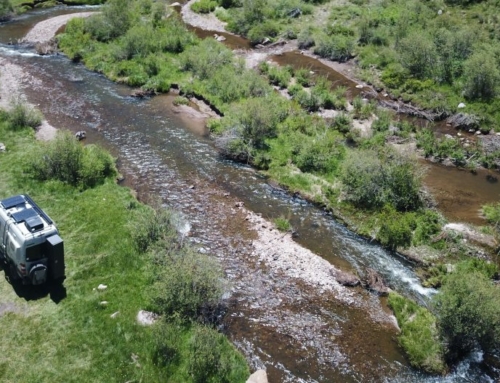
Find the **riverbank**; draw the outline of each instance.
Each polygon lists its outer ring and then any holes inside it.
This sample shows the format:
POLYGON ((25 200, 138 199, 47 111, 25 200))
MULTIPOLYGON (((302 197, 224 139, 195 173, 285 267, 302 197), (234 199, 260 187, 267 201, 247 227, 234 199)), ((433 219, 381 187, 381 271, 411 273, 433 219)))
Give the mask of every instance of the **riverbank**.
MULTIPOLYGON (((22 85, 35 79, 26 74, 21 67, 8 61, 6 58, 0 58, 0 64, 1 68, 0 73, 0 109, 8 110, 12 107, 12 103, 18 100, 25 102, 25 96, 22 92, 22 85)), ((36 136, 39 140, 46 141, 52 140, 56 136, 57 129, 44 119, 41 124, 41 125, 36 128, 36 136)))

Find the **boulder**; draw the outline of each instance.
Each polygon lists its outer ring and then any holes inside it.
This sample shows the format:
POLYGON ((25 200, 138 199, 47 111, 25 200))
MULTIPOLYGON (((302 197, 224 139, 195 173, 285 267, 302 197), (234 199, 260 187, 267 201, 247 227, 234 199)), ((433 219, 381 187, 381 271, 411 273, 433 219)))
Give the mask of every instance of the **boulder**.
POLYGON ((79 141, 80 141, 86 138, 86 131, 79 131, 75 133, 75 138, 79 141))
POLYGON ((265 370, 258 370, 252 374, 248 379, 246 382, 247 383, 268 383, 268 381, 267 374, 265 370))
POLYGON ((143 98, 152 96, 155 94, 154 91, 151 90, 137 89, 131 93, 131 97, 138 98, 143 98))
POLYGON ((457 129, 462 129, 470 131, 471 130, 475 131, 475 130, 479 129, 479 118, 474 115, 463 113, 458 113, 448 118, 446 121, 448 123, 452 126, 457 129))
POLYGON ((387 296, 390 290, 387 286, 384 280, 374 269, 367 268, 365 277, 363 281, 364 287, 371 291, 372 291, 382 296, 387 296))
POLYGON ((137 315, 137 319, 138 323, 144 326, 147 326, 152 325, 155 323, 159 316, 155 313, 143 310, 140 310, 137 315))
POLYGON ((344 271, 338 270, 331 270, 331 274, 336 281, 340 284, 347 287, 354 287, 360 285, 361 282, 359 278, 353 274, 344 271))

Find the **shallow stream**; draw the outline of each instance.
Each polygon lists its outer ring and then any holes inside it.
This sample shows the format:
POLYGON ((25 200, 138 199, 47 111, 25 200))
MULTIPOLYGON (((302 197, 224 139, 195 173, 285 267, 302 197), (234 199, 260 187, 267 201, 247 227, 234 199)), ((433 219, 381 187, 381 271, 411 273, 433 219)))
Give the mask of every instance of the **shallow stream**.
POLYGON ((352 300, 349 304, 333 295, 285 277, 268 266, 250 259, 249 254, 254 233, 247 228, 246 218, 233 209, 235 201, 242 201, 247 208, 269 219, 281 216, 288 217, 299 235, 298 242, 342 269, 362 274, 367 266, 377 270, 394 289, 424 302, 434 291, 422 288, 409 262, 352 233, 321 210, 299 198, 295 198, 271 186, 264 177, 251 169, 220 158, 203 128, 203 120, 187 115, 172 104, 175 95, 161 95, 150 99, 138 100, 130 97, 131 89, 111 82, 62 56, 39 57, 30 48, 6 44, 23 36, 35 22, 69 11, 54 9, 32 12, 13 22, 0 26, 0 56, 22 67, 26 75, 22 89, 29 100, 38 106, 52 125, 76 131, 87 130, 88 142, 97 142, 107 147, 118 159, 126 184, 136 190, 142 200, 158 199, 180 212, 186 233, 201 252, 210 252, 219 258, 231 283, 230 310, 226 322, 226 330, 230 338, 246 356, 253 368, 266 367, 272 382, 378 382, 386 381, 409 382, 453 382, 492 381, 480 369, 476 355, 460 365, 447 379, 426 377, 409 368, 396 341, 396 329, 391 321, 384 301, 360 288, 351 290, 352 300))

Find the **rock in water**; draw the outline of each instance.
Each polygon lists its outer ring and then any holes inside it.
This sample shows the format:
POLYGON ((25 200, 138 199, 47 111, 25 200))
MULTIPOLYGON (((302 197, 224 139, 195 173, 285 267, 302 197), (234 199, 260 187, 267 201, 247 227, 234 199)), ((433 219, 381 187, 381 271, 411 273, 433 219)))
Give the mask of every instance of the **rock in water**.
POLYGON ((366 275, 364 281, 365 288, 374 292, 382 296, 387 296, 390 290, 386 285, 385 281, 383 279, 374 269, 368 268, 366 271, 366 275))
POLYGON ((80 141, 86 138, 86 131, 79 131, 75 133, 75 138, 80 141))
POLYGON ((356 276, 350 273, 344 271, 336 270, 332 270, 331 273, 334 279, 340 284, 347 287, 354 287, 360 285, 360 279, 356 276))

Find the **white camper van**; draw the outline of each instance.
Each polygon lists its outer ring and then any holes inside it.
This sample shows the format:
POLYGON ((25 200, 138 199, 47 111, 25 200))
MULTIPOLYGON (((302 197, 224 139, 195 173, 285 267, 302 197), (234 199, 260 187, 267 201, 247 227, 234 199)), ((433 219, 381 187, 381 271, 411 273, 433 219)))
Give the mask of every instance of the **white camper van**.
POLYGON ((63 242, 54 223, 36 204, 28 195, 17 195, 0 201, 0 261, 3 261, 12 278, 20 278, 24 284, 40 285, 50 279, 61 282, 65 277, 64 252, 63 242))

